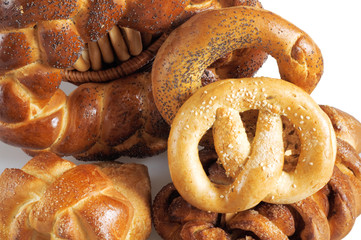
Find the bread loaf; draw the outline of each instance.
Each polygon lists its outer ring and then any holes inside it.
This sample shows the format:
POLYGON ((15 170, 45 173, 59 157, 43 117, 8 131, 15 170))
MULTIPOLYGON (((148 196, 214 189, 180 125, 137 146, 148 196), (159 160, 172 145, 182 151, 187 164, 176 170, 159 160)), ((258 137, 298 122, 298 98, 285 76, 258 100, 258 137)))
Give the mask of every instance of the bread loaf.
MULTIPOLYGON (((99 158, 113 159, 121 155, 143 157, 155 154, 165 150, 168 127, 163 121, 154 104, 149 81, 149 76, 134 76, 103 85, 83 85, 68 97, 58 88, 64 77, 68 78, 72 72, 63 70, 75 65, 82 69, 91 56, 85 56, 84 51, 85 45, 97 40, 102 41, 106 45, 107 34, 115 25, 133 27, 141 26, 152 32, 167 31, 176 23, 171 18, 165 17, 160 12, 176 17, 179 24, 192 15, 205 10, 236 5, 250 5, 260 7, 259 1, 195 1, 171 1, 167 3, 160 1, 136 1, 130 2, 116 1, 70 1, 52 2, 36 1, 24 2, 20 0, 0 5, 0 67, 0 102, 3 106, 0 110, 0 141, 23 148, 32 155, 42 151, 50 151, 60 155, 76 155, 78 159, 91 160, 99 158), (145 6, 152 10, 140 13, 145 6), (138 79, 132 84, 132 78, 138 79)), ((266 54, 257 50, 246 49, 226 57, 222 64, 218 63, 214 68, 226 73, 214 73, 221 76, 226 74, 231 67, 238 76, 252 76, 264 62, 266 54)), ((155 55, 157 47, 151 51, 144 51, 145 57, 141 54, 136 58, 123 63, 121 67, 93 73, 91 80, 114 80, 118 75, 125 76, 135 71, 150 60, 144 60, 155 55)), ((76 83, 82 83, 85 79, 81 75, 74 78, 76 83)), ((158 47, 164 39, 165 34, 156 41, 158 47)), ((135 54, 139 52, 137 48, 128 50, 135 54)))
MULTIPOLYGON (((32 155, 42 151, 50 151, 60 155, 76 155, 78 159, 87 160, 114 159, 122 155, 137 157, 143 157, 156 154, 165 150, 169 127, 164 121, 155 107, 151 90, 149 73, 142 73, 105 84, 96 84, 90 83, 79 86, 67 97, 61 90, 57 90, 54 95, 41 111, 35 114, 29 114, 28 119, 16 124, 7 124, 0 122, 0 139, 5 142, 22 148, 32 155)), ((29 103, 31 98, 28 94, 29 103)))
POLYGON ((6 169, 0 176, 0 239, 7 239, 92 239, 147 239, 151 229, 150 206, 150 184, 147 167, 137 164, 123 164, 112 162, 104 162, 97 164, 76 165, 51 153, 39 155, 32 159, 21 169, 6 169))

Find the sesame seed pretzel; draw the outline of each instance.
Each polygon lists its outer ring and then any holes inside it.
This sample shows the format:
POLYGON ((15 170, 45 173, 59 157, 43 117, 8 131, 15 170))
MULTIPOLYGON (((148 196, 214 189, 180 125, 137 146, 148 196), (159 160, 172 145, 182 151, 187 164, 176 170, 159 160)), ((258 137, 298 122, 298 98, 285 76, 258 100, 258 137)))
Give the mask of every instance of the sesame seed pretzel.
POLYGON ((282 79, 292 82, 309 93, 315 88, 323 72, 323 62, 320 50, 311 38, 304 32, 295 26, 272 12, 263 9, 243 6, 209 11, 196 15, 171 33, 158 52, 152 70, 153 92, 156 104, 164 119, 170 123, 179 108, 186 99, 201 86, 201 77, 205 69, 215 61, 234 49, 252 48, 261 49, 274 57, 277 61, 282 79))
POLYGON ((177 189, 185 200, 196 207, 206 211, 225 212, 238 212, 254 206, 261 201, 276 203, 292 203, 308 197, 323 187, 331 177, 336 153, 336 138, 330 121, 327 116, 306 92, 293 84, 278 79, 264 78, 247 78, 222 80, 208 85, 195 92, 182 106, 173 121, 168 142, 168 152, 169 166, 172 179, 177 189), (227 175, 233 178, 233 182, 229 185, 214 184, 206 175, 199 160, 198 145, 202 137, 211 127, 213 131, 214 144, 218 155, 218 160, 226 171, 227 175), (291 171, 283 170, 284 156, 281 116, 287 117, 294 126, 300 139, 300 153, 295 169, 291 171), (255 137, 250 144, 238 113, 254 109, 259 110, 255 137))

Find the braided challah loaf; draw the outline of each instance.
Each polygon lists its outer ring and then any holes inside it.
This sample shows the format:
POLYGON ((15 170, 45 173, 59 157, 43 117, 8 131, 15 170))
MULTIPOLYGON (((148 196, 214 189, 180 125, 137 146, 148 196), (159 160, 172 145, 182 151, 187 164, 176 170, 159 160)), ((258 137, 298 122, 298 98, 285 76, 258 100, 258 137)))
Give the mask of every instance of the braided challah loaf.
MULTIPOLYGON (((252 209, 233 214, 229 213, 224 214, 202 211, 190 205, 178 193, 173 184, 169 184, 162 189, 155 198, 153 206, 153 215, 155 227, 158 232, 164 239, 169 240, 181 239, 185 240, 196 239, 221 239, 225 240, 236 239, 314 239, 331 240, 342 239, 351 230, 356 218, 361 212, 361 160, 360 155, 361 123, 348 114, 337 109, 327 106, 321 106, 331 119, 338 138, 336 162, 332 176, 328 184, 315 194, 294 204, 272 204, 263 202, 252 209)), ((225 174, 223 169, 216 163, 217 155, 211 150, 201 150, 200 156, 210 178, 215 182, 227 184, 230 180, 225 174)), ((290 133, 293 130, 285 130, 291 137, 287 145, 297 144, 290 133)), ((249 120, 253 118, 251 113, 249 120)), ((247 122, 248 126, 253 125, 247 122)))
POLYGON ((6 169, 0 176, 0 239, 20 239, 24 240, 31 239, 110 239, 145 239, 149 236, 151 228, 150 199, 150 182, 146 166, 136 164, 123 164, 112 162, 104 162, 97 164, 76 165, 51 153, 46 153, 33 158, 21 169, 6 169))
MULTIPOLYGON (((14 1, 3 1, 0 5, 0 71, 1 81, 0 88, 6 90, 5 96, 0 96, 1 102, 12 107, 5 107, 0 113, 0 121, 8 123, 19 122, 28 119, 29 115, 34 109, 29 108, 29 102, 36 104, 38 108, 44 107, 59 86, 62 76, 59 70, 71 67, 79 60, 86 43, 90 43, 98 40, 108 33, 123 18, 124 23, 128 13, 132 12, 132 8, 136 8, 145 5, 154 4, 153 1, 134 2, 129 7, 130 1, 79 1, 75 0, 59 1, 27 1, 18 0, 14 1), (21 114, 15 115, 9 108, 15 108, 21 114), (24 92, 29 92, 31 96, 26 98, 24 92)), ((184 9, 184 1, 171 1, 167 4, 162 1, 158 1, 154 8, 145 15, 139 15, 132 21, 141 22, 143 26, 149 24, 154 26, 147 26, 155 31, 160 24, 155 25, 149 21, 148 17, 154 21, 160 22, 154 9, 173 17, 162 19, 162 28, 170 28, 170 22, 179 15, 180 10, 184 9)))
MULTIPOLYGON (((94 160, 100 157, 112 159, 122 155, 141 157, 152 155, 164 150, 168 128, 161 118, 154 104, 147 73, 130 77, 103 85, 85 85, 76 90, 68 98, 59 88, 63 73, 66 78, 70 73, 62 69, 84 64, 84 49, 86 44, 94 45, 96 40, 106 43, 107 33, 112 35, 114 25, 145 28, 148 32, 156 32, 168 30, 200 11, 237 5, 247 5, 261 7, 258 1, 229 0, 195 1, 75 1, 19 1, 6 1, 0 4, 0 141, 20 147, 32 154, 45 150, 54 152, 60 155, 74 155, 85 160, 94 160), (143 11, 145 7, 152 10, 143 11)), ((263 63, 267 55, 260 50, 245 49, 227 55, 212 67, 222 78, 231 67, 237 76, 251 77, 263 63)), ((95 73, 92 79, 114 79, 120 71, 122 76, 136 71, 139 64, 137 59, 123 64, 130 72, 121 68, 95 73)), ((145 55, 153 56, 166 35, 162 35, 152 47, 150 52, 144 51, 145 55)), ((81 82, 85 79, 81 74, 75 81, 81 82)), ((128 38, 128 43, 139 42, 139 39, 133 41, 128 38)))
POLYGON ((137 157, 142 157, 156 154, 166 149, 166 140, 168 135, 169 127, 161 117, 154 104, 151 88, 149 72, 136 75, 132 75, 123 79, 104 84, 83 84, 67 97, 61 90, 56 91, 50 102, 38 113, 33 115, 29 119, 16 124, 4 124, 0 122, 0 140, 24 148, 33 155, 39 151, 50 151, 60 155, 75 155, 82 160, 114 159, 121 155, 125 155, 137 157))

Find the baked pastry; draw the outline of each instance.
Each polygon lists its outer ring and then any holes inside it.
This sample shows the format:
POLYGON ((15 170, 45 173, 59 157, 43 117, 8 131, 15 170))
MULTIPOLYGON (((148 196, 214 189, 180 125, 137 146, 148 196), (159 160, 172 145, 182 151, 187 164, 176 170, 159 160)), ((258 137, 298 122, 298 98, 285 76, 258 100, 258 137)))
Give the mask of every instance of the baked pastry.
MULTIPOLYGON (((330 118, 334 127, 337 137, 337 155, 335 165, 331 179, 321 190, 309 197, 293 204, 274 204, 262 202, 251 209, 237 213, 222 214, 215 212, 203 211, 191 205, 180 196, 173 184, 168 184, 156 196, 153 205, 153 216, 155 228, 161 237, 166 240, 183 239, 222 239, 226 240, 233 239, 330 239, 335 240, 344 238, 352 228, 356 218, 361 212, 361 170, 360 166, 361 162, 360 154, 361 124, 354 118, 341 110, 328 106, 320 106, 330 118)), ((225 170, 218 165, 216 153, 212 150, 205 149, 200 151, 200 157, 209 177, 215 182, 226 184, 231 180, 225 175, 225 170)), ((287 133, 283 138, 288 139, 287 145, 297 144, 291 125, 284 121, 284 127, 287 133)), ((245 125, 249 128, 253 127, 254 118, 258 114, 254 112, 243 113, 243 120, 248 115, 245 125)), ((292 160, 286 163, 286 167, 292 167, 292 160)))
MULTIPOLYGON (((126 61, 117 67, 101 71, 92 72, 90 78, 80 75, 72 77, 74 82, 81 83, 85 81, 106 81, 130 74, 152 59, 167 35, 163 35, 158 38, 152 35, 175 26, 200 11, 234 5, 250 5, 260 7, 258 1, 195 1, 171 1, 167 4, 162 1, 129 1, 125 2, 103 1, 63 1, 59 2, 29 1, 25 4, 21 1, 13 1, 0 6, 0 27, 2 32, 0 47, 0 87, 3 91, 0 95, 0 141, 20 147, 32 155, 42 151, 52 151, 59 155, 74 155, 81 160, 113 159, 123 155, 134 157, 145 157, 165 151, 168 127, 161 118, 153 102, 148 73, 125 77, 114 82, 103 85, 85 85, 76 90, 68 98, 59 88, 64 76, 69 76, 70 72, 63 70, 73 67, 79 71, 87 70, 89 65, 101 65, 98 60, 102 59, 110 63, 112 54, 110 49, 119 50, 116 54, 121 61, 126 61), (147 35, 134 32, 130 27, 139 27, 139 21, 144 29, 149 31, 147 35), (124 41, 128 43, 121 47, 109 46, 109 42, 119 42, 124 41), (137 12, 152 3, 152 11, 137 12), (138 56, 128 61, 124 53, 129 51, 130 55, 138 56), (151 46, 141 53, 140 43, 151 46), (165 12, 177 19, 165 17, 158 12, 165 12), (148 36, 155 41, 152 45, 148 36), (143 55, 147 56, 148 60, 143 59, 143 55), (95 51, 87 51, 90 47, 95 51)), ((225 57, 223 63, 217 63, 214 69, 222 69, 237 68, 238 75, 252 76, 254 72, 248 71, 250 64, 256 71, 263 63, 266 56, 264 52, 247 49, 243 51, 245 58, 239 57, 240 52, 225 57)))
POLYGON ((200 80, 204 70, 216 60, 231 51, 241 48, 258 48, 270 54, 277 60, 281 78, 297 85, 309 93, 315 88, 323 72, 323 59, 320 50, 312 39, 303 31, 274 13, 258 8, 242 6, 212 10, 197 14, 171 33, 159 50, 155 59, 152 70, 152 82, 155 102, 162 116, 170 124, 180 107, 201 85, 200 80))
POLYGON ((32 158, 22 169, 6 169, 0 176, 0 239, 7 239, 99 239, 147 239, 151 230, 150 201, 150 183, 147 169, 144 165, 134 164, 124 164, 113 162, 104 162, 96 164, 76 165, 51 153, 45 153, 32 158))
MULTIPOLYGON (((151 89, 150 74, 145 72, 105 84, 84 84, 75 89, 68 97, 59 89, 39 113, 31 114, 28 119, 16 124, 7 124, 0 122, 0 139, 5 142, 25 149, 29 154, 34 155, 41 151, 50 151, 60 155, 73 155, 82 160, 111 160, 123 155, 135 157, 143 157, 156 154, 165 151, 169 128, 160 115, 155 106, 151 89)), ((33 104, 29 103, 30 107, 35 107, 33 104)))
POLYGON ((283 80, 261 77, 255 78, 229 79, 215 82, 199 89, 186 101, 178 111, 172 123, 168 141, 168 160, 170 173, 173 182, 179 192, 185 200, 194 206, 206 211, 213 211, 225 213, 243 211, 256 205, 261 201, 276 203, 292 203, 308 197, 322 188, 330 179, 336 155, 336 138, 331 122, 315 101, 305 91, 293 84, 283 80), (210 128, 213 132, 214 148, 218 155, 218 162, 225 170, 226 175, 233 180, 228 184, 218 184, 213 182, 208 178, 199 158, 198 149, 199 144, 210 128), (285 143, 283 139, 282 118, 288 119, 300 141, 294 151, 290 149, 284 150, 285 143), (246 129, 239 114, 253 109, 259 112, 256 121, 255 134, 252 140, 248 138, 246 129), (289 154, 298 155, 290 169, 284 169, 286 158, 289 154))

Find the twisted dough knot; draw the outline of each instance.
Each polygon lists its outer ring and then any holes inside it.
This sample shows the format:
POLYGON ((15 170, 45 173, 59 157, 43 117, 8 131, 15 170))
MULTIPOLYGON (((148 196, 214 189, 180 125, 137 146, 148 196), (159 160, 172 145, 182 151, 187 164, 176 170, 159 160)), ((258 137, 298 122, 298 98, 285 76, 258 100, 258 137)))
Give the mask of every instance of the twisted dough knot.
POLYGON ((294 85, 283 80, 266 78, 250 78, 241 80, 234 79, 218 81, 200 89, 185 102, 177 114, 172 124, 168 144, 168 157, 171 176, 175 186, 185 200, 196 207, 206 211, 223 212, 237 212, 253 207, 261 201, 276 203, 292 203, 308 197, 323 187, 331 177, 336 154, 336 143, 335 134, 330 121, 327 116, 306 92, 294 85), (219 161, 226 171, 227 175, 233 178, 232 184, 223 185, 211 182, 204 171, 198 155, 198 144, 206 132, 213 127, 215 149, 218 153, 219 161), (281 116, 286 117, 294 125, 300 139, 301 146, 297 163, 293 170, 289 172, 283 171, 284 159, 284 148, 281 116), (250 145, 238 113, 253 109, 259 110, 255 136, 250 145))
MULTIPOLYGON (((320 106, 330 118, 337 135, 337 153, 334 170, 330 181, 320 190, 314 194, 298 202, 284 205, 267 203, 263 202, 251 209, 237 213, 225 214, 203 211, 192 206, 180 196, 173 184, 166 185, 156 196, 153 206, 153 215, 155 227, 158 232, 165 240, 176 239, 199 239, 198 234, 205 234, 210 230, 218 228, 217 232, 224 231, 229 239, 328 239, 335 240, 344 238, 352 228, 357 217, 361 212, 361 161, 360 154, 361 124, 356 119, 344 112, 328 106, 320 106)), ((200 153, 200 158, 213 182, 223 182, 227 177, 224 169, 211 170, 217 163, 217 156, 213 151, 203 150, 200 153)), ((223 239, 210 237, 206 239, 223 239)), ((285 125, 293 125, 284 121, 285 125)))
POLYGON ((50 153, 39 155, 32 159, 21 169, 7 169, 0 175, 0 209, 2 213, 0 219, 0 239, 51 239, 55 238, 64 239, 146 239, 150 232, 151 225, 149 204, 150 196, 150 187, 149 178, 145 166, 134 164, 104 163, 97 165, 90 164, 77 166, 50 153))

